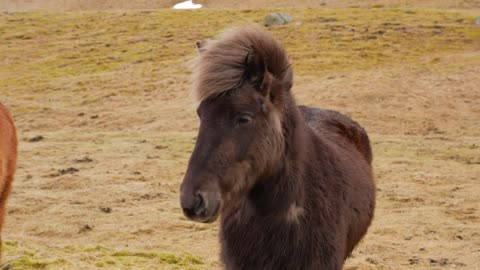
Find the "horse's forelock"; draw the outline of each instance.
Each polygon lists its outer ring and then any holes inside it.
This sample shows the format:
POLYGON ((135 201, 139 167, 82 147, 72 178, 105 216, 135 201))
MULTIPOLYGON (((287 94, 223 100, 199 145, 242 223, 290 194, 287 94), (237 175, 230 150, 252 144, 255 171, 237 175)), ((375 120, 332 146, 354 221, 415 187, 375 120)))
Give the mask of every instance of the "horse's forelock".
POLYGON ((209 98, 217 96, 236 87, 240 84, 245 71, 245 58, 251 51, 265 58, 267 66, 267 70, 272 74, 274 78, 283 79, 286 70, 290 69, 290 64, 284 49, 273 37, 270 33, 258 26, 251 25, 246 27, 238 27, 230 29, 221 34, 215 40, 210 40, 202 46, 202 50, 198 57, 193 61, 193 94, 195 101, 199 103, 209 98))

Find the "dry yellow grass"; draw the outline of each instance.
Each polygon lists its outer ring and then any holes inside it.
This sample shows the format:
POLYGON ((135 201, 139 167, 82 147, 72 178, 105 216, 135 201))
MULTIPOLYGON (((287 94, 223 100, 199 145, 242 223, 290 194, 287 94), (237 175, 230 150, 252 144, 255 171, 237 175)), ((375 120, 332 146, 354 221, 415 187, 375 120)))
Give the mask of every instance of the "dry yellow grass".
MULTIPOLYGON (((193 42, 217 34, 227 26, 246 21, 261 21, 267 10, 211 10, 194 11, 154 10, 50 13, 32 12, 0 15, 0 100, 12 109, 21 138, 19 166, 4 233, 4 268, 21 269, 221 269, 218 260, 218 224, 205 225, 190 222, 184 219, 178 206, 178 190, 196 134, 197 122, 189 94, 189 73, 186 62, 194 56, 193 42), (45 137, 35 143, 28 140, 39 134, 45 137)), ((294 62, 296 75, 294 90, 299 103, 333 109, 349 114, 365 126, 371 135, 375 157, 374 163, 378 188, 378 206, 375 220, 366 238, 348 261, 345 269, 478 269, 480 260, 479 208, 480 142, 480 77, 480 28, 473 26, 472 11, 460 11, 380 7, 372 9, 354 8, 287 10, 300 23, 270 28, 274 35, 284 43, 294 62)))

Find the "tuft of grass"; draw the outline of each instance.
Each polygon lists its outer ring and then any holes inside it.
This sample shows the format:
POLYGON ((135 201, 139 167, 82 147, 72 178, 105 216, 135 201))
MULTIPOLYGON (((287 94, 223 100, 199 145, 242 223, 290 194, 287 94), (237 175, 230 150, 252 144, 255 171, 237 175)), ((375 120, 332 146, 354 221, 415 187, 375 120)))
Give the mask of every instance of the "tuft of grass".
POLYGON ((111 260, 106 260, 104 263, 108 265, 114 265, 117 263, 115 261, 111 260))
POLYGON ((197 257, 191 254, 187 254, 180 256, 168 253, 161 253, 138 251, 133 252, 131 251, 118 251, 111 254, 112 257, 129 258, 135 260, 135 258, 152 259, 158 260, 160 263, 185 266, 192 265, 199 265, 203 264, 203 261, 197 257))
POLYGON ((184 265, 193 264, 203 264, 203 261, 201 260, 197 257, 191 254, 186 254, 183 259, 183 263, 184 265))
POLYGON ((76 266, 69 260, 74 257, 81 260, 82 264, 87 264, 91 267, 96 267, 104 269, 148 269, 157 268, 169 270, 178 269, 203 270, 211 269, 202 259, 189 253, 181 254, 176 254, 161 252, 157 252, 122 250, 114 250, 108 247, 98 245, 90 247, 84 247, 69 245, 56 248, 49 248, 40 252, 35 248, 22 245, 20 247, 16 241, 6 241, 4 244, 4 254, 9 255, 16 254, 15 259, 9 260, 6 266, 10 269, 72 269, 76 266), (44 256, 44 252, 55 256, 44 256))
POLYGON ((4 245, 7 247, 17 247, 18 245, 18 241, 7 241, 3 242, 3 246, 4 245))
POLYGON ((86 252, 100 252, 107 251, 108 249, 102 246, 98 245, 97 246, 86 248, 83 250, 86 252))
POLYGON ((111 255, 114 257, 136 257, 147 258, 151 259, 152 258, 156 258, 160 256, 162 254, 159 254, 151 252, 143 252, 139 251, 135 252, 127 251, 117 251, 119 252, 115 252, 111 255))
POLYGON ((158 256, 159 260, 168 264, 179 264, 180 260, 178 257, 172 254, 159 254, 158 256))
POLYGON ((26 256, 24 256, 10 263, 12 269, 45 269, 50 268, 50 266, 54 269, 53 267, 61 265, 66 263, 67 262, 63 259, 47 260, 39 260, 26 256))

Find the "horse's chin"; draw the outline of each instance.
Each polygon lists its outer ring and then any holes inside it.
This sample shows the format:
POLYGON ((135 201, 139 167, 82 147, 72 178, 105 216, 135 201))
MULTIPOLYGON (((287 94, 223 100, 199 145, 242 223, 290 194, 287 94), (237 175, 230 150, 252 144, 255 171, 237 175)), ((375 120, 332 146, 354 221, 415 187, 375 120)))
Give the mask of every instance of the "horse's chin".
POLYGON ((199 220, 195 220, 195 221, 203 223, 211 223, 215 222, 218 218, 220 213, 221 205, 221 203, 218 203, 217 207, 214 209, 212 213, 207 217, 202 218, 204 219, 199 220))
POLYGON ((218 214, 217 216, 212 217, 202 222, 203 223, 211 223, 215 222, 218 218, 218 214))

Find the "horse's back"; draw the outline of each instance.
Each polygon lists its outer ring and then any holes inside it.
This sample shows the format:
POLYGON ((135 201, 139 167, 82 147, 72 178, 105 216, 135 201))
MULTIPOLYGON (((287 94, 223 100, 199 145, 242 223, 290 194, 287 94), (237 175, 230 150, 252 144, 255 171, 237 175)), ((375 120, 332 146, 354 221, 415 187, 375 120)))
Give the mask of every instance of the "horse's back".
POLYGON ((357 122, 346 116, 336 111, 309 107, 305 106, 298 106, 303 115, 308 125, 315 133, 324 137, 340 136, 350 143, 354 145, 357 150, 362 154, 369 164, 372 162, 372 152, 369 138, 366 132, 357 122))

